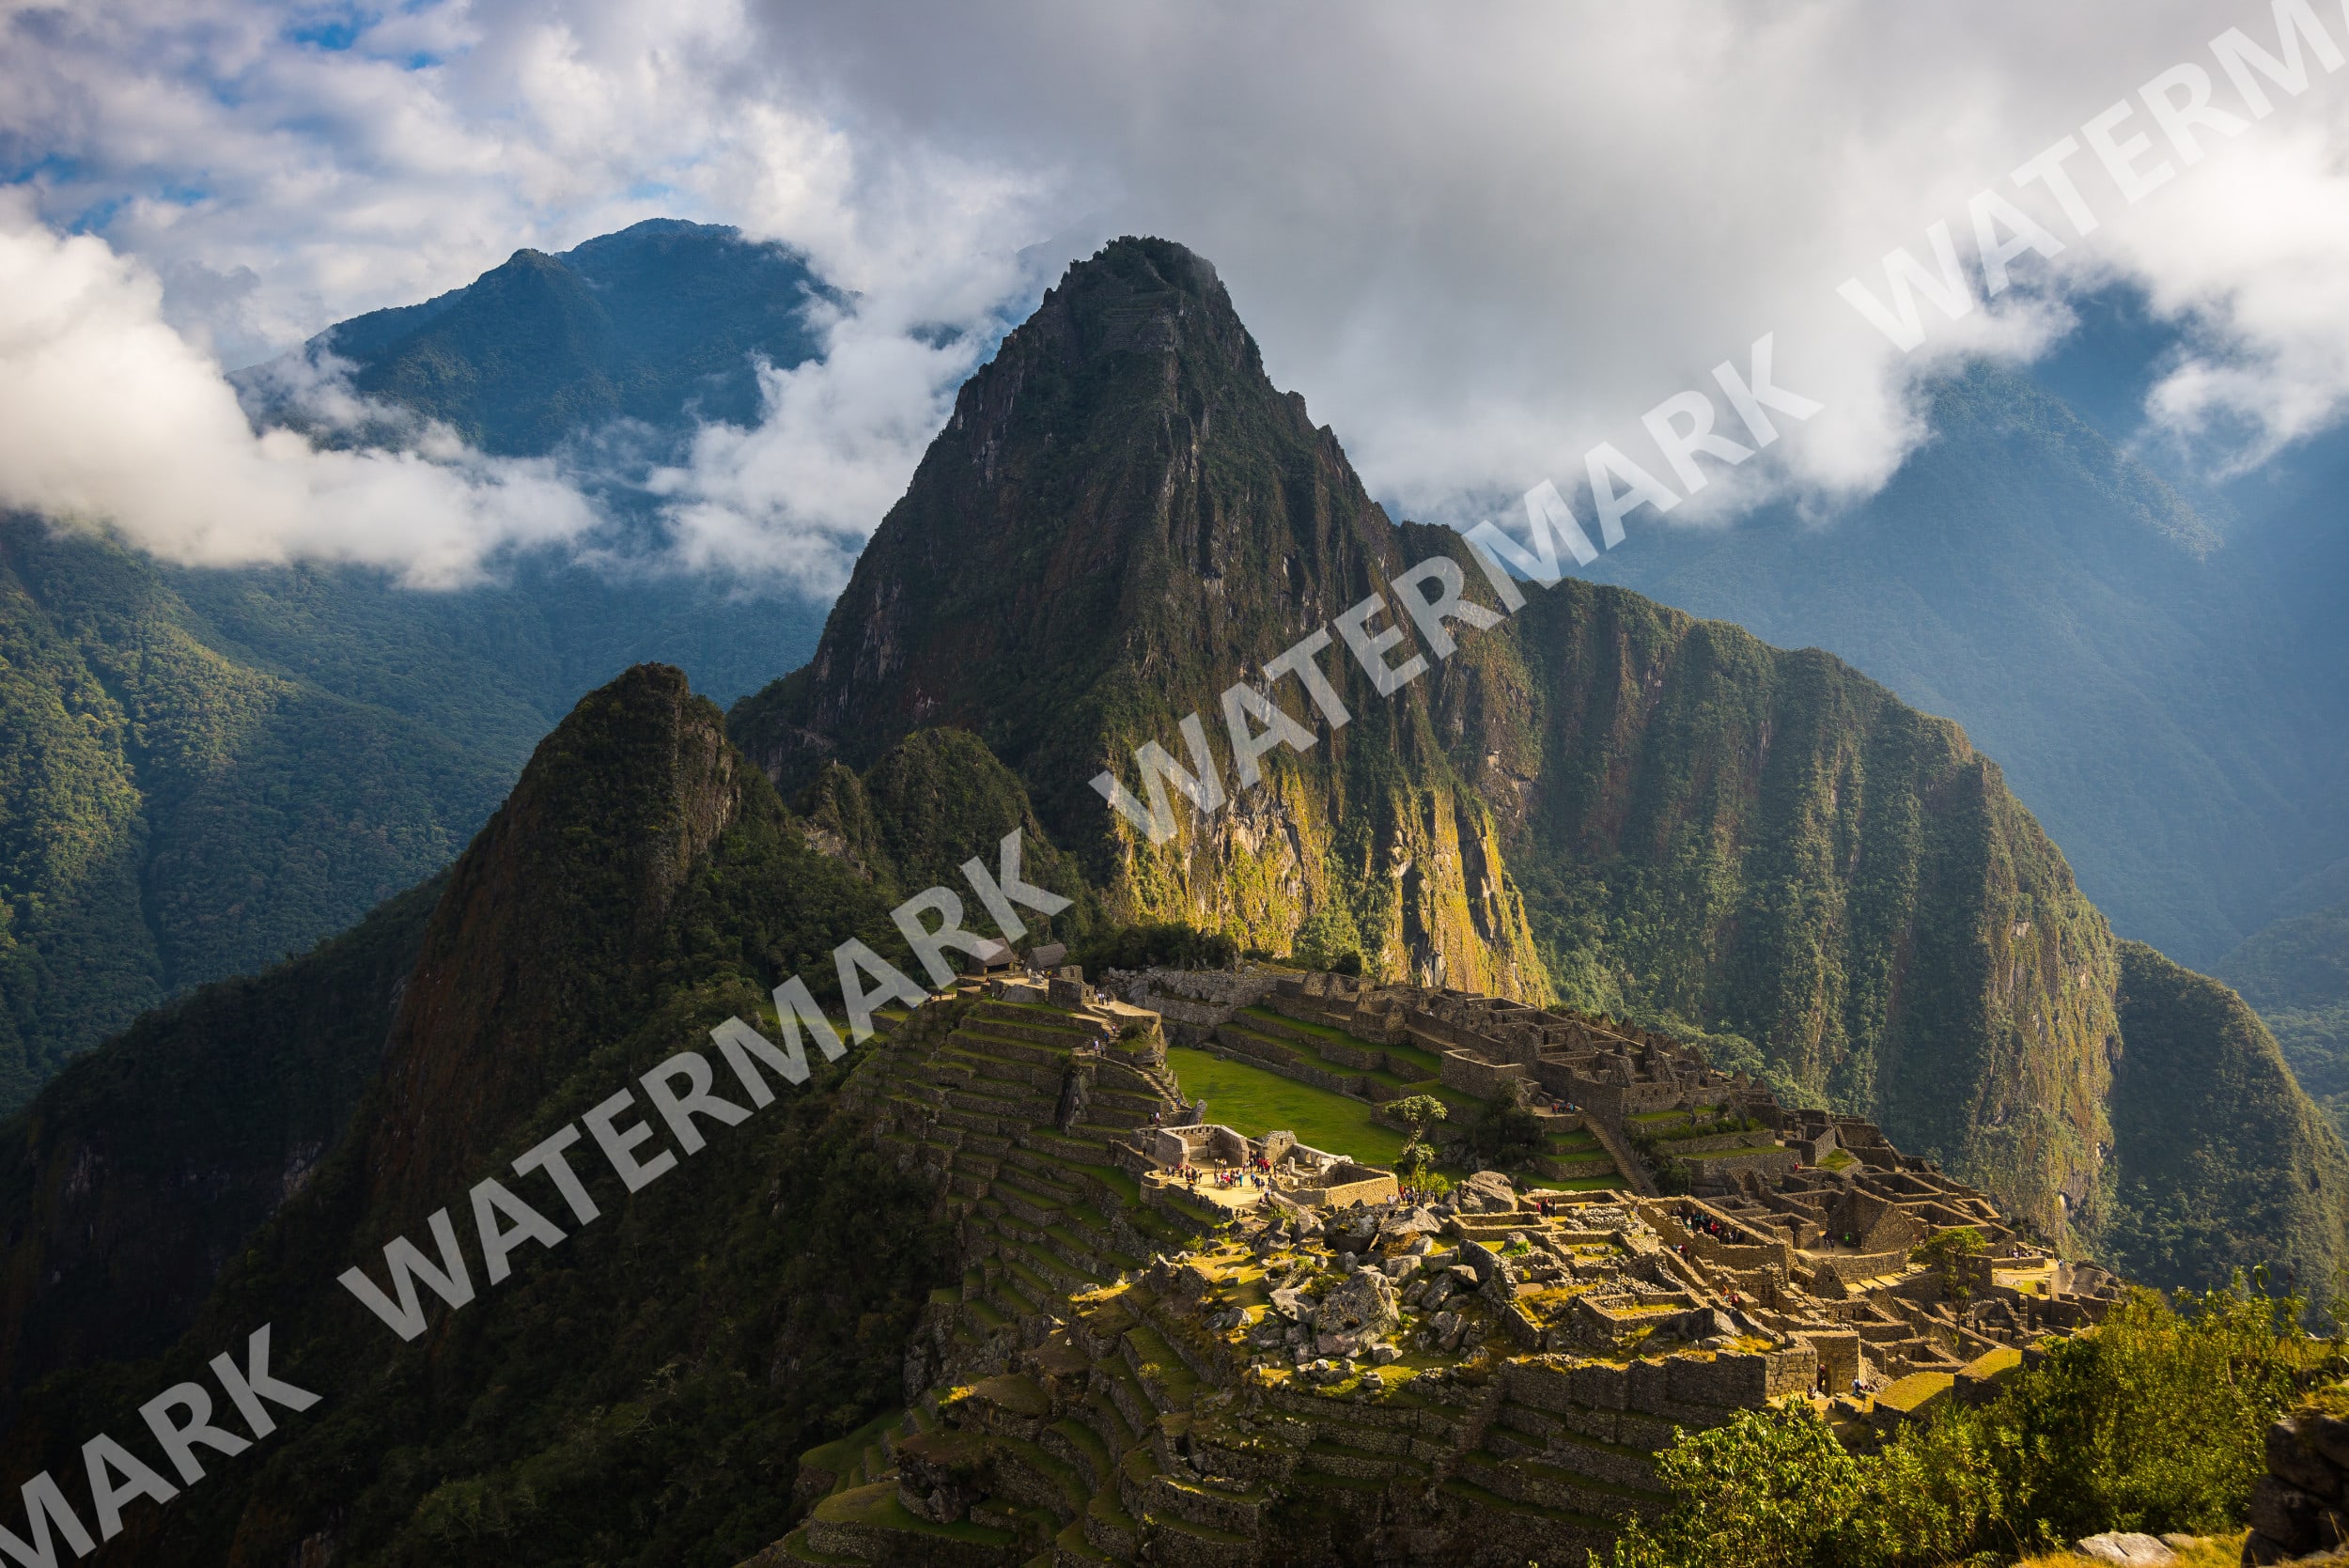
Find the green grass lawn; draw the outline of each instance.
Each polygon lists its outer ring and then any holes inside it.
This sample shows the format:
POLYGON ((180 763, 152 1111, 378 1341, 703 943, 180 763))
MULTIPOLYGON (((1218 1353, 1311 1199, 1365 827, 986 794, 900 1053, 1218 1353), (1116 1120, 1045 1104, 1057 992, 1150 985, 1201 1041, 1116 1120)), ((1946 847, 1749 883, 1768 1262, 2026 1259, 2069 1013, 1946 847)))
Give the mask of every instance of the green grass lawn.
POLYGON ((1376 1048, 1388 1055, 1391 1059, 1411 1063, 1424 1069, 1423 1077, 1435 1078, 1440 1074, 1441 1062, 1437 1053, 1416 1046, 1408 1045, 1382 1045, 1376 1048))
POLYGON ((1450 1121, 1456 1126, 1464 1126, 1472 1122, 1483 1113, 1487 1102, 1464 1091, 1445 1086, 1439 1086, 1425 1091, 1447 1105, 1450 1121))
POLYGON ((1275 1024, 1363 1051, 1382 1053, 1387 1048, 1356 1037, 1340 1029, 1315 1021, 1291 1018, 1268 1007, 1259 1005, 1241 1009, 1242 1016, 1255 1019, 1260 1023, 1275 1024))
POLYGON ((1309 1146, 1375 1164, 1391 1165, 1403 1150, 1405 1135, 1372 1122, 1370 1106, 1242 1063, 1221 1060, 1200 1049, 1176 1047, 1168 1048, 1168 1063, 1188 1099, 1207 1099, 1206 1119, 1253 1138, 1274 1130, 1289 1130, 1309 1146))

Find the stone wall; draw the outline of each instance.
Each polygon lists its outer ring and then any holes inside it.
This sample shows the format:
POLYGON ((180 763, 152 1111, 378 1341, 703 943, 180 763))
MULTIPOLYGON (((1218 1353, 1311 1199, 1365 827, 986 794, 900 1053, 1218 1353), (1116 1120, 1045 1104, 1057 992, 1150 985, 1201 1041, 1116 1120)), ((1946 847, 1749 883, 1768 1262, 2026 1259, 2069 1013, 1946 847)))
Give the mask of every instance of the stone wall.
POLYGON ((1620 1412, 1648 1416, 1692 1427, 1718 1426, 1742 1408, 1757 1408, 1774 1399, 1812 1389, 1820 1364, 1813 1347, 1797 1343, 1767 1354, 1724 1352, 1709 1356, 1677 1356, 1659 1360, 1569 1362, 1559 1357, 1544 1357, 1505 1363, 1502 1374, 1509 1400, 1554 1414, 1620 1412))
POLYGON ((1497 1099, 1508 1092, 1507 1086, 1513 1080, 1525 1077, 1525 1069, 1516 1063, 1495 1064, 1465 1050, 1452 1048, 1442 1054, 1439 1079, 1443 1085, 1485 1099, 1497 1099))
POLYGON ((1818 1372, 1824 1374, 1826 1391, 1831 1394, 1845 1392, 1859 1375, 1861 1360, 1861 1340, 1856 1331, 1811 1330, 1796 1332, 1792 1337, 1798 1343, 1808 1343, 1814 1352, 1818 1372))
POLYGON ((1141 971, 1108 970, 1100 981, 1104 987, 1140 1006, 1153 1005, 1143 999, 1147 993, 1228 1009, 1257 1005, 1271 994, 1281 976, 1264 971, 1193 970, 1155 968, 1141 971))
POLYGON ((2253 1529, 2246 1543, 2242 1560, 2248 1564, 2268 1564, 2349 1544, 2349 1423, 2313 1405, 2296 1411, 2268 1427, 2264 1438, 2268 1470, 2253 1489, 2248 1518, 2253 1529))
POLYGON ((1850 1286, 1858 1281, 1900 1271, 1907 1262, 1906 1250, 1884 1252, 1815 1257, 1810 1260, 1810 1266, 1818 1282, 1816 1293, 1832 1297, 1846 1294, 1850 1286))
POLYGON ((1796 1151, 1781 1147, 1769 1147, 1719 1153, 1678 1157, 1688 1166, 1700 1188, 1714 1185, 1728 1187, 1738 1172, 1752 1172, 1772 1179, 1790 1173, 1797 1161, 1796 1151))

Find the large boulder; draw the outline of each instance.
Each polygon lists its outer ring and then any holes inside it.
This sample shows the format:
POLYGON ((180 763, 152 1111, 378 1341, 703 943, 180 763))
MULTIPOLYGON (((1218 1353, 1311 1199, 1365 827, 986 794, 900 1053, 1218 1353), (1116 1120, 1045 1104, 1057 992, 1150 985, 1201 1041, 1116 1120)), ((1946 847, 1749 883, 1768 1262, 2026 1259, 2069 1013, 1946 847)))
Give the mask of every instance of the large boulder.
POLYGON ((1272 1312, 1290 1321, 1306 1322, 1311 1320, 1315 1308, 1315 1298, 1301 1288, 1286 1287, 1270 1291, 1268 1299, 1272 1312))
POLYGON ((1351 1333, 1365 1343, 1394 1332, 1404 1316, 1389 1277, 1374 1270, 1360 1270, 1337 1284, 1314 1311, 1314 1328, 1321 1333, 1351 1333))
POLYGON ((1378 1229, 1378 1238, 1381 1243, 1392 1246, 1405 1246, 1422 1235, 1432 1236, 1441 1232, 1441 1221, 1423 1205, 1401 1210, 1381 1219, 1378 1229))
POLYGON ((1460 1213, 1513 1213, 1517 1207, 1517 1198, 1514 1188, 1505 1173, 1484 1170, 1465 1178, 1452 1189, 1451 1200, 1460 1213))
POLYGON ((2349 1424, 2313 1403, 2272 1424, 2263 1436, 2269 1472, 2255 1485, 2248 1513, 2251 1532, 2245 1545, 2245 1563, 2275 1562, 2341 1546, 2349 1537, 2349 1424))

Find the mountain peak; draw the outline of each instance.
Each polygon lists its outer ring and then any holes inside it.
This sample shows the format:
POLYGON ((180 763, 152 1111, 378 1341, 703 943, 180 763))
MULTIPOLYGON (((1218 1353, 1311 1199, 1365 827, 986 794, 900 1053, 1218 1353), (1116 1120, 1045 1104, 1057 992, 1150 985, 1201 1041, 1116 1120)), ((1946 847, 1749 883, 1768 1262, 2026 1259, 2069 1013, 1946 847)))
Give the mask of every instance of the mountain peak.
MULTIPOLYGON (((747 240, 735 228, 661 218, 587 241, 557 256, 526 246, 462 287, 415 304, 371 312, 334 325, 304 347, 351 363, 355 392, 448 426, 470 443, 498 455, 542 456, 614 420, 636 420, 681 444, 705 421, 754 424, 762 412, 757 361, 789 369, 817 356, 822 347, 806 316, 809 304, 846 298, 817 276, 805 255, 785 244, 747 240)), ((264 366, 235 378, 257 418, 302 427, 302 413, 278 402, 264 366)))
MULTIPOLYGON (((1329 670, 1360 721, 1306 753, 1272 762, 1278 781, 1170 846, 1134 844, 1090 784, 1104 768, 1125 769, 1138 742, 1171 739, 1193 714, 1221 729, 1223 691, 1399 575, 1406 538, 1367 494, 1331 432, 1313 427, 1300 398, 1276 389, 1211 264, 1166 240, 1124 238, 1073 267, 958 395, 954 411, 861 558, 809 666, 737 706, 729 726, 739 744, 787 790, 800 790, 836 760, 861 770, 916 729, 968 729, 1024 783, 1043 826, 1081 858, 1125 915, 1201 920, 1277 950, 1314 913, 1393 968, 1539 999, 1549 993, 1520 909, 1501 883, 1490 814, 1446 761, 1421 687, 1381 702, 1360 669, 1340 660, 1329 670), (1376 935, 1358 934, 1357 902, 1376 935)), ((1426 529, 1415 553, 1461 548, 1457 536, 1426 529)))
POLYGON ((1021 331, 1057 340, 1056 346, 1081 363, 1098 362, 1122 354, 1204 354, 1244 375, 1263 378, 1261 357, 1211 262, 1179 243, 1162 239, 1127 236, 1112 241, 1089 258, 1072 264, 1021 331))
POLYGON ((600 1041, 566 1032, 592 1000, 639 988, 651 942, 692 868, 741 811, 740 777, 716 706, 691 692, 683 673, 668 665, 637 665, 584 698, 537 749, 510 796, 459 861, 427 930, 384 1054, 385 1103, 370 1164, 394 1205, 428 1197, 447 1171, 466 1169, 481 1152, 473 1143, 507 1126, 600 1041))
POLYGON ((972 729, 1030 783, 1048 822, 1093 828, 1099 805, 1082 783, 1160 716, 1212 705, 1240 667, 1254 667, 1357 598, 1394 567, 1394 528, 1366 493, 1332 435, 1313 427, 1301 398, 1272 387, 1255 344, 1208 260, 1165 239, 1124 237, 1073 266, 959 394, 953 413, 857 565, 812 664, 737 714, 736 736, 787 789, 807 781, 832 753, 861 767, 912 729, 945 723, 972 729))

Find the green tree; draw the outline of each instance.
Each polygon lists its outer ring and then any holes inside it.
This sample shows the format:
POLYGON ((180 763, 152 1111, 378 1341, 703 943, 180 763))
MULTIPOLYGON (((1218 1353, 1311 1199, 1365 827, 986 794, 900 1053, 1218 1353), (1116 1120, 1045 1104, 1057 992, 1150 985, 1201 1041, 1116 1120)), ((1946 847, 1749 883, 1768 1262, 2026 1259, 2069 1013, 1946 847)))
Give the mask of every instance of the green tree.
POLYGON ((1469 1142, 1477 1155, 1496 1169, 1507 1169, 1528 1161, 1543 1150, 1545 1139, 1543 1123, 1528 1103, 1530 1088, 1523 1079, 1513 1079, 1504 1098, 1490 1103, 1469 1132, 1469 1142))
POLYGON ((1432 1095, 1416 1094, 1390 1103, 1388 1110, 1406 1124, 1409 1130, 1407 1141, 1396 1161, 1396 1172, 1416 1177, 1433 1163, 1433 1155, 1423 1140, 1432 1125, 1448 1119, 1448 1109, 1441 1100, 1432 1095))
POLYGON ((1300 924, 1292 941, 1293 961, 1306 968, 1357 975, 1361 973, 1363 939, 1351 913, 1342 902, 1330 901, 1316 909, 1300 924))
POLYGON ((1097 932, 1076 944, 1069 960, 1081 966, 1087 975, 1097 978, 1108 969, 1141 970, 1155 967, 1180 969, 1218 969, 1230 967, 1237 954, 1232 938, 1179 922, 1143 923, 1097 932))
POLYGON ((1970 1293, 1964 1264, 1983 1251, 1985 1244, 1979 1232, 1970 1227, 1959 1226, 1942 1229, 1911 1250, 1910 1260, 1938 1270, 1945 1297, 1961 1304, 1970 1293))
POLYGON ((2312 1339, 2299 1327, 2300 1300, 2273 1296, 2239 1280, 2229 1290, 2168 1298, 2149 1290, 2131 1293, 2090 1333, 2050 1343, 2043 1363, 2011 1374, 1992 1404, 1976 1409, 1947 1404, 1874 1454, 1851 1455, 1803 1403, 1739 1414, 1719 1428, 1679 1435, 1657 1467, 1674 1499, 1661 1518, 1627 1530, 1612 1555, 1612 1568, 1695 1568, 1728 1562, 1803 1568, 1929 1568, 1979 1559, 2003 1561, 2101 1530, 2222 1533, 2241 1528, 2252 1486, 2264 1470, 2263 1431, 2313 1380, 2339 1374, 2342 1355, 2331 1342, 2312 1339))
POLYGON ((1723 1425, 1697 1433, 1683 1432, 1657 1463, 1657 1472, 1674 1497, 1670 1510, 1652 1526, 1634 1524, 1617 1540, 1611 1568, 1800 1568, 1852 1560, 1844 1541, 1868 1488, 1863 1466, 1804 1405, 1746 1411, 1723 1425))

